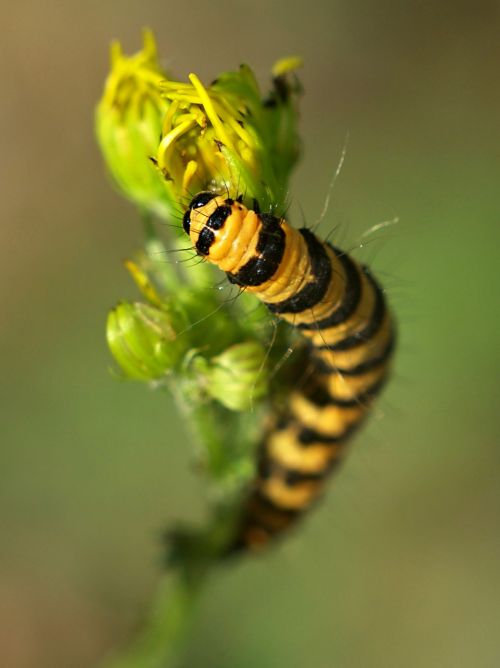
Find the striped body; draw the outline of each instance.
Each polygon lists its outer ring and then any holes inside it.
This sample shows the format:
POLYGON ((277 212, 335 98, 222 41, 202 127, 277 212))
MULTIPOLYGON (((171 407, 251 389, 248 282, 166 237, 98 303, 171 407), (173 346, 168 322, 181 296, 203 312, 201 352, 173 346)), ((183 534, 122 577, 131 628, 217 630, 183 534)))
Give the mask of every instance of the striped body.
POLYGON ((238 201, 208 193, 201 193, 193 199, 184 217, 184 227, 198 253, 227 273, 229 280, 255 295, 278 317, 297 327, 310 342, 311 368, 306 380, 291 393, 286 414, 267 435, 261 449, 257 477, 244 511, 238 543, 242 547, 257 548, 286 528, 318 498, 328 474, 338 463, 348 438, 363 419, 386 378, 394 343, 394 329, 382 291, 368 270, 331 245, 320 240, 308 229, 295 230, 280 218, 247 209, 238 201))

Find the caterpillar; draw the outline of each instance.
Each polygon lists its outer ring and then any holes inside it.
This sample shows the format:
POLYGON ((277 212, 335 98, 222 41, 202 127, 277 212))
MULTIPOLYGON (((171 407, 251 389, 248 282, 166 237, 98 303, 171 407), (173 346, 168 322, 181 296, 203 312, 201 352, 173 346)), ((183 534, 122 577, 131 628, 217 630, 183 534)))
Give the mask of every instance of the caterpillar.
POLYGON ((305 382, 291 391, 286 412, 267 433, 260 448, 257 475, 245 504, 234 549, 258 549, 289 527, 314 503, 321 493, 327 476, 339 463, 349 438, 364 419, 372 402, 387 379, 395 341, 395 327, 382 290, 368 268, 331 244, 321 240, 308 228, 294 229, 283 219, 268 213, 261 213, 255 202, 253 210, 246 208, 240 196, 237 200, 202 191, 193 198, 183 217, 183 226, 198 254, 224 271, 230 282, 253 294, 265 304, 271 313, 296 327, 309 342, 310 372, 305 382))

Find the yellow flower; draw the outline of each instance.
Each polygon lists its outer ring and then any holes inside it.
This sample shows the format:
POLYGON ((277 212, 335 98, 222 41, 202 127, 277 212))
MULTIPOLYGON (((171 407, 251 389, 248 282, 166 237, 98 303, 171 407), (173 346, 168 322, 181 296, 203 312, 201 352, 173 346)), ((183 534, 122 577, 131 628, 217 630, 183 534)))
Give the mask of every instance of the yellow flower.
POLYGON ((155 41, 151 32, 145 30, 143 50, 131 57, 124 56, 118 43, 113 45, 111 55, 111 69, 96 115, 97 136, 108 167, 123 193, 142 207, 167 218, 178 216, 179 211, 194 194, 203 190, 241 194, 250 201, 255 197, 265 209, 283 207, 288 191, 288 177, 299 156, 299 143, 296 127, 297 116, 296 99, 300 89, 293 71, 301 64, 297 58, 289 58, 278 62, 273 69, 273 89, 263 98, 251 69, 243 64, 237 72, 224 72, 209 86, 204 86, 195 74, 189 74, 189 82, 183 83, 169 78, 159 65, 155 41))
POLYGON ((295 128, 296 114, 294 98, 299 89, 290 85, 287 71, 275 76, 275 89, 267 99, 263 99, 253 73, 248 66, 242 65, 238 72, 228 72, 221 75, 206 88, 195 74, 189 74, 189 84, 165 80, 162 85, 164 97, 171 103, 163 121, 162 136, 157 155, 158 165, 167 179, 171 179, 180 199, 190 199, 193 194, 205 190, 242 194, 250 200, 256 198, 264 208, 283 205, 287 192, 289 174, 298 157, 299 143, 295 128), (286 93, 281 99, 275 93, 279 86, 286 93), (281 156, 276 156, 279 149, 285 149, 281 156), (286 124, 285 138, 282 131, 286 124))
POLYGON ((133 56, 125 56, 119 43, 113 43, 111 49, 111 70, 106 81, 103 94, 96 111, 96 134, 107 166, 120 190, 140 207, 168 218, 177 204, 162 175, 154 164, 154 160, 164 117, 169 105, 167 100, 162 96, 160 86, 166 75, 159 66, 157 50, 153 34, 145 29, 143 49, 133 56))

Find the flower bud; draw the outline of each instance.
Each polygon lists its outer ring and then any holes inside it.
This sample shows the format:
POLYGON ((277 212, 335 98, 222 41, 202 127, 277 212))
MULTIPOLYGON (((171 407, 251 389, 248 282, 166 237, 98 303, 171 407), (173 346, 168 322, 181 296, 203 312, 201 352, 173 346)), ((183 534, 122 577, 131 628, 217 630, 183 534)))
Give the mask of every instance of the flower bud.
POLYGON ((125 376, 136 380, 149 381, 162 378, 179 364, 189 344, 187 337, 178 337, 177 333, 182 331, 185 326, 182 315, 172 308, 159 309, 139 302, 135 303, 122 302, 109 312, 107 324, 107 339, 110 350, 125 376))
POLYGON ((96 134, 107 166, 117 185, 123 194, 142 208, 166 218, 179 206, 153 159, 156 154, 164 116, 170 104, 161 94, 161 83, 166 76, 160 68, 153 33, 145 30, 143 49, 133 56, 124 56, 120 43, 113 43, 111 50, 111 70, 106 81, 103 94, 96 111, 96 134))
POLYGON ((206 371, 208 393, 229 409, 237 411, 244 411, 250 408, 255 400, 260 399, 267 392, 268 378, 267 368, 265 368, 266 354, 264 348, 258 343, 253 341, 233 345, 222 353, 211 359, 206 371))

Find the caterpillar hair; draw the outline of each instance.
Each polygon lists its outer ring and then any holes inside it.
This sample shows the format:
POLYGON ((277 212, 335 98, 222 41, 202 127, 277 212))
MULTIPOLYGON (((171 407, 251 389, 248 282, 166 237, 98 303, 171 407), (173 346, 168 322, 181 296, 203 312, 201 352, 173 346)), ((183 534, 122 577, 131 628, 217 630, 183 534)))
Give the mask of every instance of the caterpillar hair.
POLYGON ((395 341, 394 325, 381 288, 367 267, 357 262, 330 243, 320 240, 310 229, 294 229, 282 218, 246 208, 240 198, 236 200, 203 191, 193 198, 183 218, 183 226, 198 253, 225 272, 230 282, 255 295, 274 314, 297 328, 309 342, 310 372, 304 382, 291 391, 286 411, 265 436, 260 450, 257 475, 246 501, 233 548, 254 549, 261 547, 293 524, 318 499, 328 475, 338 464, 349 438, 364 419, 387 378, 395 341))

